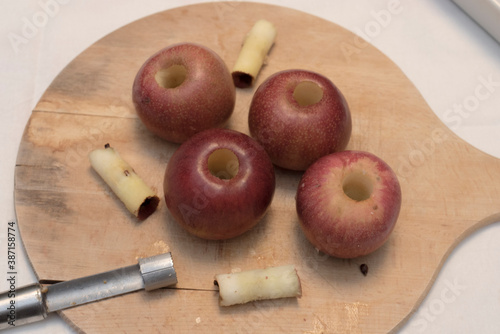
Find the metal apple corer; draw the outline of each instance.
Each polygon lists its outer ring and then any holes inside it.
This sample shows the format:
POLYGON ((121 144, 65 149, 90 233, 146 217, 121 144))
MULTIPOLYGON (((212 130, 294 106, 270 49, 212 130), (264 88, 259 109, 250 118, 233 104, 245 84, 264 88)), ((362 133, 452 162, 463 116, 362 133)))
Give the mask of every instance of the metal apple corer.
POLYGON ((144 289, 150 291, 176 284, 177 278, 171 253, 169 252, 159 255, 139 259, 137 264, 98 274, 45 286, 37 282, 33 284, 2 293, 0 297, 0 330, 13 327, 12 322, 16 327, 45 319, 49 313, 62 310, 144 289))

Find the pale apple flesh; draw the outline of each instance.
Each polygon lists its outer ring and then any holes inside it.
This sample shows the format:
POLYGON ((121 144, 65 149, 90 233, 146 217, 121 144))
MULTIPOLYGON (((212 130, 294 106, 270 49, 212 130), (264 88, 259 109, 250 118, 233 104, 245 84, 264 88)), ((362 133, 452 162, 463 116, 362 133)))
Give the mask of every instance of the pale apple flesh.
POLYGON ((329 79, 317 73, 309 71, 292 69, 276 73, 264 81, 257 89, 251 103, 248 119, 250 134, 265 148, 274 164, 280 167, 292 170, 303 171, 315 161, 325 155, 344 150, 350 139, 352 127, 351 114, 347 103, 342 93, 329 79))
POLYGON ((159 199, 155 192, 140 178, 131 166, 124 160, 121 157, 117 150, 106 144, 104 148, 93 150, 89 155, 90 163, 92 167, 111 189, 122 202, 128 210, 140 220, 143 220, 150 216, 156 209, 159 203, 159 199))
POLYGON ((181 145, 169 160, 165 173, 164 184, 165 201, 173 218, 190 233, 204 239, 220 240, 235 237, 249 230, 257 224, 265 214, 273 198, 275 187, 274 167, 263 148, 251 137, 233 130, 223 129, 210 129, 197 134, 181 145))
POLYGON ((215 282, 219 288, 219 306, 229 306, 261 300, 285 298, 300 297, 302 293, 300 280, 294 265, 283 265, 285 266, 271 267, 263 269, 257 269, 227 274, 219 274, 215 276, 215 282))
POLYGON ((241 88, 246 88, 252 86, 264 63, 265 59, 275 40, 277 32, 275 26, 267 20, 261 19, 256 22, 245 38, 244 42, 232 71, 232 75, 235 86, 241 88))
POLYGON ((391 168, 383 161, 372 153, 357 151, 344 151, 325 156, 314 163, 304 174, 298 186, 296 201, 296 208, 302 228, 308 240, 319 250, 329 255, 341 258, 354 258, 372 253, 386 242, 394 228, 401 208, 401 188, 397 177, 391 168))
POLYGON ((134 80, 132 95, 134 105, 138 116, 147 129, 156 135, 166 140, 177 143, 182 143, 193 135, 209 128, 222 127, 226 124, 232 114, 235 104, 235 89, 231 75, 224 61, 212 50, 204 46, 192 43, 179 43, 167 47, 154 54, 141 66, 134 80))

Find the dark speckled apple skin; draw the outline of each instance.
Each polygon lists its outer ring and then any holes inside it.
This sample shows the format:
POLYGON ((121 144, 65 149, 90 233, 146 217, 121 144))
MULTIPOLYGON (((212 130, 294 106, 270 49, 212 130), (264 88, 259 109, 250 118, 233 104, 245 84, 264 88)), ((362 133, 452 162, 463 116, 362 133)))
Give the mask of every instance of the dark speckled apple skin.
POLYGON ((307 238, 316 248, 329 255, 341 258, 353 258, 370 254, 378 249, 387 241, 395 226, 400 212, 402 200, 401 188, 396 175, 387 163, 372 153, 360 151, 343 151, 325 156, 321 158, 308 168, 302 177, 298 187, 296 198, 296 208, 301 226, 307 238), (369 198, 361 201, 357 201, 350 198, 344 193, 343 188, 345 177, 353 172, 368 178, 373 186, 373 190, 369 198))
POLYGON ((181 43, 169 46, 152 55, 142 66, 137 73, 133 84, 132 95, 134 105, 139 118, 150 131, 162 138, 175 143, 182 143, 196 133, 211 128, 224 126, 232 114, 235 104, 235 87, 230 73, 224 61, 212 50, 202 45, 191 43, 181 43), (163 88, 155 81, 155 75, 161 68, 167 68, 173 65, 183 65, 187 70, 186 78, 180 86, 173 88, 163 88))
POLYGON ((250 133, 266 150, 270 156, 273 163, 280 167, 292 170, 303 171, 315 161, 325 155, 345 149, 350 139, 352 128, 351 114, 347 102, 340 90, 326 77, 318 73, 310 71, 297 69, 291 69, 275 73, 265 80, 257 89, 252 100, 248 117, 250 133), (310 81, 316 83, 323 91, 323 97, 318 103, 307 106, 300 106, 293 96, 296 86, 303 81, 310 81))
POLYGON ((233 130, 225 129, 209 129, 195 135, 181 145, 168 162, 164 179, 164 192, 166 204, 171 214, 179 224, 189 232, 201 238, 214 240, 229 239, 245 233, 257 224, 265 214, 273 199, 275 188, 275 178, 274 167, 269 157, 263 148, 253 139, 247 135, 233 130), (208 167, 208 158, 213 151, 223 148, 229 149, 237 156, 239 164, 238 174, 229 180, 221 179, 211 174, 208 167))

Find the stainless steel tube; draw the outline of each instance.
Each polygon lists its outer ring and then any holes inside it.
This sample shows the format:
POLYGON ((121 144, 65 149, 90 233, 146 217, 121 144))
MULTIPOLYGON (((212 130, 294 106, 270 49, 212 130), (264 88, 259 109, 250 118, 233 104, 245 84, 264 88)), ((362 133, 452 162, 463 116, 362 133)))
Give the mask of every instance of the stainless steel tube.
POLYGON ((143 289, 150 291, 178 283, 171 253, 166 253, 139 260, 137 264, 94 275, 58 283, 48 286, 42 286, 38 283, 18 289, 14 286, 8 291, 0 295, 0 329, 11 328, 45 319, 48 313, 65 309, 143 289))
POLYGON ((0 329, 13 328, 25 324, 42 320, 47 317, 47 311, 41 285, 37 283, 17 289, 12 289, 0 295, 0 329))

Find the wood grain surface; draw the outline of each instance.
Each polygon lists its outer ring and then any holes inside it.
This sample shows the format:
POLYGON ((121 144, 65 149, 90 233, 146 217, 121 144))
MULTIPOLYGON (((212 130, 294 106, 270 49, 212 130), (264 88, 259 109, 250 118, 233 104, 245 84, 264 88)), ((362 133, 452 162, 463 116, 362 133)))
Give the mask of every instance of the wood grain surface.
POLYGON ((139 292, 63 311, 61 315, 79 331, 90 333, 381 333, 397 330, 418 306, 427 293, 449 252, 465 237, 478 228, 500 220, 500 161, 479 151, 458 138, 441 123, 403 72, 382 53, 350 32, 328 21, 287 8, 244 2, 215 2, 172 9, 138 20, 102 38, 72 61, 51 84, 33 111, 22 140, 15 171, 15 202, 22 239, 39 280, 68 280, 136 263, 138 258, 172 251, 179 281, 176 287, 149 292, 139 292), (368 256, 351 260, 341 260, 318 253, 302 234, 296 217, 294 197, 301 173, 276 169, 277 189, 270 210, 257 227, 237 238, 220 242, 202 240, 188 234, 174 222, 162 200, 156 213, 143 222, 137 221, 90 168, 88 152, 109 142, 163 198, 163 174, 169 158, 178 146, 157 138, 147 131, 136 116, 131 99, 132 82, 138 69, 151 54, 164 47, 176 42, 197 42, 210 47, 222 57, 230 69, 235 62, 244 36, 256 20, 261 18, 274 22, 278 31, 276 43, 253 89, 237 89, 237 103, 228 127, 248 134, 247 117, 249 104, 256 87, 273 72, 297 67, 319 72, 330 78, 346 96, 353 116, 353 134, 348 148, 369 151, 381 157, 396 171, 402 186, 403 200, 400 217, 391 238, 381 249, 368 256), (303 294, 302 298, 258 302, 226 308, 218 307, 218 291, 213 285, 214 274, 294 263, 302 280, 303 294), (358 269, 363 262, 370 268, 366 278, 358 269), (349 45, 355 52, 347 58, 341 49, 349 45))

